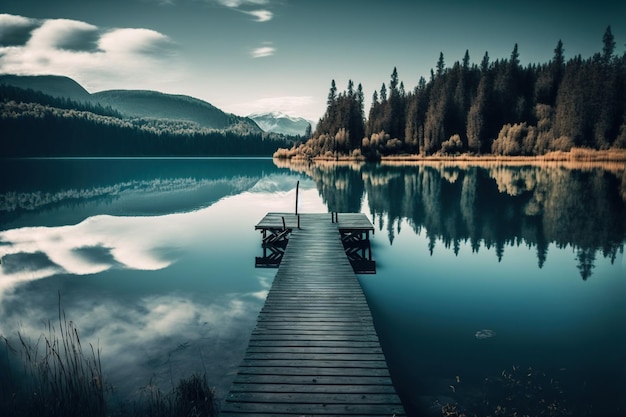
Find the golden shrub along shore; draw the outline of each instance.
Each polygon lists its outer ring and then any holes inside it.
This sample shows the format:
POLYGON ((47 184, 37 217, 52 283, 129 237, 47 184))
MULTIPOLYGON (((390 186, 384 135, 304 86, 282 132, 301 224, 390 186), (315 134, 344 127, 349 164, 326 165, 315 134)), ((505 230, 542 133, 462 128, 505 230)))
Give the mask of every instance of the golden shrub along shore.
MULTIPOLYGON (((626 149, 595 150, 584 148, 574 148, 567 152, 561 151, 555 151, 538 156, 473 155, 469 154, 451 155, 434 155, 426 156, 414 154, 407 154, 387 156, 382 156, 378 162, 382 165, 427 165, 464 167, 471 166, 482 166, 486 167, 503 165, 512 166, 557 166, 569 169, 589 169, 600 168, 618 174, 623 174, 626 178, 626 149)), ((308 158, 298 155, 288 159, 275 156, 273 161, 278 167, 291 168, 301 165, 308 165, 312 163, 317 165, 348 164, 359 166, 367 161, 360 155, 341 155, 334 157, 327 156, 308 158)))

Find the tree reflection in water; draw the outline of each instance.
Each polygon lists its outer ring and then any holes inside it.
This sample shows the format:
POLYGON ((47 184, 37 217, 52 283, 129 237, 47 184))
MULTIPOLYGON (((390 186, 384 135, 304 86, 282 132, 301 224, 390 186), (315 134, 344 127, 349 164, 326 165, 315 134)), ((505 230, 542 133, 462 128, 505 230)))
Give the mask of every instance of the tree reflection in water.
POLYGON ((623 169, 592 167, 571 168, 558 165, 537 166, 529 165, 520 166, 496 164, 490 166, 470 165, 422 164, 404 165, 388 164, 376 165, 352 163, 340 164, 327 163, 306 165, 286 165, 292 170, 305 173, 315 180, 319 191, 329 211, 348 212, 360 211, 365 197, 376 226, 381 230, 386 229, 390 243, 400 231, 401 220, 406 219, 417 234, 424 228, 430 241, 429 248, 432 255, 438 240, 457 254, 462 243, 469 242, 476 253, 482 247, 495 248, 499 262, 504 255, 506 246, 525 244, 536 249, 538 267, 542 267, 547 260, 549 244, 562 248, 571 247, 575 254, 582 279, 586 281, 592 274, 596 257, 600 254, 613 262, 623 246, 626 235, 626 174, 623 169))

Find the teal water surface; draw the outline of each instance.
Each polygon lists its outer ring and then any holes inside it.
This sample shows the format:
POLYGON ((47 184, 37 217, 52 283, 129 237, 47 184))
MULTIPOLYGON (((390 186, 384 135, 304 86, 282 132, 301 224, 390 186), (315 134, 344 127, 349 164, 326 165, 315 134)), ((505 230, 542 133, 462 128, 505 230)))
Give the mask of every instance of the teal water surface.
MULTIPOLYGON (((14 341, 18 330, 35 339, 44 329, 43 323, 57 317, 59 292, 67 317, 76 322, 82 337, 101 346, 104 372, 120 396, 131 398, 152 382, 167 390, 173 382, 194 372, 205 372, 221 399, 226 394, 276 270, 254 268, 254 257, 260 255, 260 236, 253 226, 269 211, 294 211, 296 182, 300 181, 300 212, 365 212, 376 226, 371 248, 377 263, 377 274, 358 276, 369 302, 396 387, 410 415, 439 415, 452 408, 481 415, 518 411, 520 415, 624 415, 626 402, 626 260, 623 253, 626 234, 626 182, 623 171, 553 167, 475 167, 358 165, 278 166, 270 159, 61 159, 57 160, 3 160, 0 199, 0 335, 14 341)), ((0 367, 7 370, 16 359, 6 356, 0 367)))

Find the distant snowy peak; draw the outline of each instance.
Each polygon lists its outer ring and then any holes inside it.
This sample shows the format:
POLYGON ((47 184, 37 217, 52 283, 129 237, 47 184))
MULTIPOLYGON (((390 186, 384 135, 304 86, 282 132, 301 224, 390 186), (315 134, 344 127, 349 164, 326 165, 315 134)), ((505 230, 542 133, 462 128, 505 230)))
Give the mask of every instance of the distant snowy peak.
POLYGON ((304 136, 307 132, 309 126, 310 124, 313 131, 314 127, 314 123, 303 118, 291 116, 283 113, 274 111, 274 112, 253 113, 247 116, 249 118, 255 121, 260 128, 267 132, 279 133, 292 136, 304 136))

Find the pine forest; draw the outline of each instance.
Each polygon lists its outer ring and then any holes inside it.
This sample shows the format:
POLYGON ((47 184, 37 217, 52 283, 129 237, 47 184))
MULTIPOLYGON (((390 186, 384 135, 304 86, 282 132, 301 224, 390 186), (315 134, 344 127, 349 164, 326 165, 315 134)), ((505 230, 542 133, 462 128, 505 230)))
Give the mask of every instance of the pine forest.
POLYGON ((273 155, 280 158, 333 158, 346 157, 375 160, 385 156, 402 154, 435 155, 477 155, 536 156, 555 151, 568 151, 574 148, 609 150, 626 148, 626 55, 615 56, 616 42, 609 25, 604 34, 601 51, 586 59, 578 55, 566 61, 564 44, 559 40, 549 63, 520 65, 518 45, 514 45, 510 58, 492 61, 486 51, 479 64, 471 63, 468 50, 462 59, 447 67, 442 52, 428 82, 422 76, 413 90, 407 93, 395 67, 388 82, 373 93, 369 114, 365 117, 363 88, 360 83, 355 89, 352 79, 348 83, 347 90, 338 93, 334 79, 329 92, 326 111, 310 139, 289 149, 281 149, 273 155))

